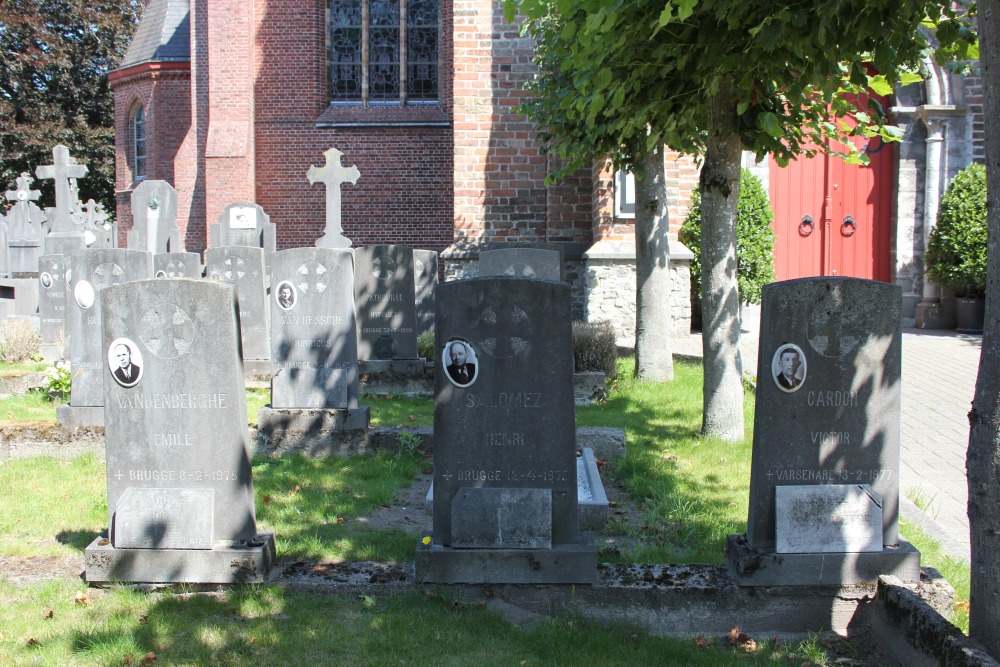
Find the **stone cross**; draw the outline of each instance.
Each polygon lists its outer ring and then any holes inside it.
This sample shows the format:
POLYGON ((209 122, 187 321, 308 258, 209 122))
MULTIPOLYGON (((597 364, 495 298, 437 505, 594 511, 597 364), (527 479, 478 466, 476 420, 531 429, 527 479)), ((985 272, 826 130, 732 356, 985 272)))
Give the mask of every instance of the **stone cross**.
POLYGON ((360 173, 356 166, 345 167, 341 164, 342 152, 334 148, 331 148, 324 153, 327 163, 321 168, 311 165, 307 173, 307 177, 311 185, 321 181, 327 186, 326 193, 326 227, 324 235, 316 241, 315 247, 351 248, 352 242, 343 235, 341 203, 341 184, 346 183, 356 184, 360 177, 360 173))
POLYGON ((102 205, 91 199, 84 205, 85 212, 83 214, 84 239, 87 247, 104 247, 109 248, 113 247, 111 226, 105 224, 109 218, 102 205))
POLYGON ((41 192, 30 188, 34 180, 29 174, 22 172, 17 181, 17 189, 6 193, 6 199, 15 202, 8 213, 10 240, 41 240, 43 234, 41 226, 46 219, 45 215, 33 202, 39 199, 41 192))
POLYGON ((35 173, 39 179, 53 179, 55 183, 56 205, 51 223, 50 232, 74 231, 74 223, 71 216, 77 207, 77 199, 75 195, 75 184, 71 184, 70 179, 84 178, 89 172, 88 167, 76 163, 74 159, 70 156, 68 148, 60 144, 53 147, 53 165, 37 166, 35 173))

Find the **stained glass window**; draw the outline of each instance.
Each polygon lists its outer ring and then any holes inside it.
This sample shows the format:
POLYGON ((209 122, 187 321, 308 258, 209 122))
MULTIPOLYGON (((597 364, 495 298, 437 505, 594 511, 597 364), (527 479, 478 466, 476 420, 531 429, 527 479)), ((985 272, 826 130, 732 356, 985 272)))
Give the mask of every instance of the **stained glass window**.
POLYGON ((146 122, 144 108, 141 104, 136 106, 133 112, 131 126, 133 155, 132 153, 133 179, 136 181, 145 179, 146 175, 146 122))
POLYGON ((436 101, 438 93, 438 0, 331 0, 330 11, 329 73, 332 101, 368 104, 436 101))

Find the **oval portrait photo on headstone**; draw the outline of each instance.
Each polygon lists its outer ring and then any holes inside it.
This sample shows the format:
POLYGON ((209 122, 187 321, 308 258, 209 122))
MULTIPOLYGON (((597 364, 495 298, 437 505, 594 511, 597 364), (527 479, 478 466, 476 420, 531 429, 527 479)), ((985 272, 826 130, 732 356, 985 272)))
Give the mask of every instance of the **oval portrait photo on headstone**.
POLYGON ((74 298, 79 307, 85 310, 90 308, 94 305, 96 297, 95 289, 91 283, 85 280, 81 280, 73 287, 74 298))
POLYGON ((131 339, 121 337, 115 339, 111 344, 107 352, 108 367, 114 379, 120 386, 128 388, 136 385, 141 379, 144 365, 141 352, 138 347, 131 339))
POLYGON ((801 348, 794 344, 782 344, 777 350, 772 359, 772 374, 776 385, 784 392, 791 393, 797 391, 804 383, 807 373, 807 364, 805 356, 801 348))
POLYGON ((54 281, 52 276, 49 272, 44 272, 40 274, 39 280, 43 288, 48 289, 52 286, 54 281))
POLYGON ((441 357, 443 367, 450 382, 459 387, 469 387, 476 381, 478 374, 478 366, 476 353, 472 346, 467 340, 459 338, 452 338, 444 346, 441 357))
POLYGON ((279 283, 276 289, 276 300, 279 307, 284 310, 288 310, 294 307, 297 299, 297 293, 292 283, 286 280, 279 283))

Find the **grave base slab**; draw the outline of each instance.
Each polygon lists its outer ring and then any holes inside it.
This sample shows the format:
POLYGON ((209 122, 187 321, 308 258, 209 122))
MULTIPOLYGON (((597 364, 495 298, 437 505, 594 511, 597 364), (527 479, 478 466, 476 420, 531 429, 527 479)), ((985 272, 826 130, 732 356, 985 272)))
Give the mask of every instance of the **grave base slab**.
POLYGON ((75 406, 68 404, 57 406, 57 423, 67 429, 74 429, 78 427, 103 427, 105 423, 104 420, 104 406, 75 406))
POLYGON ((726 556, 730 574, 740 587, 779 586, 850 585, 877 582, 880 575, 891 575, 906 583, 918 582, 920 578, 920 552, 911 544, 902 539, 897 547, 885 547, 881 552, 780 554, 772 551, 764 551, 751 546, 744 535, 729 535, 727 539, 726 556))
POLYGON ((261 531, 251 544, 202 550, 180 549, 116 549, 104 538, 95 539, 85 550, 85 578, 88 583, 190 583, 211 584, 264 583, 275 561, 275 546, 274 533, 261 531))
POLYGON ((581 532, 579 544, 555 545, 550 549, 457 549, 431 543, 424 545, 424 540, 429 534, 422 534, 415 556, 416 582, 421 583, 473 584, 595 584, 597 580, 597 557, 593 533, 581 532))
POLYGON ((281 437, 288 435, 311 435, 347 431, 366 431, 370 425, 370 405, 362 405, 357 408, 331 408, 327 409, 287 408, 274 408, 267 404, 258 410, 258 432, 270 438, 281 437))
POLYGON ((362 360, 358 362, 359 382, 359 389, 362 393, 383 396, 389 394, 411 396, 433 396, 434 378, 434 364, 421 359, 406 360, 397 359, 393 360, 362 360))

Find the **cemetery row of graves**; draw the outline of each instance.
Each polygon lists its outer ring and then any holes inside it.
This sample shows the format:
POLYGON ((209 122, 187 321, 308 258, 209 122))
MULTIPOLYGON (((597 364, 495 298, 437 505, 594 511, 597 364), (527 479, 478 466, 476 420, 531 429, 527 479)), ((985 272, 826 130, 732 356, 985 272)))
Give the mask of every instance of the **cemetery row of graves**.
MULTIPOLYGON (((575 402, 570 286, 562 281, 559 253, 519 247, 482 253, 478 277, 437 284, 437 254, 399 246, 352 247, 340 230, 336 191, 357 174, 340 166, 340 154, 331 148, 326 168, 310 170, 309 178, 328 184, 327 230, 314 246, 276 251, 274 230, 262 208, 248 203, 231 204, 211 231, 205 256, 184 252, 175 220, 176 194, 167 182, 143 182, 132 195, 133 224, 126 248, 117 248, 117 231, 82 213, 72 182, 86 171, 57 146, 53 164, 35 173, 56 180, 57 207, 40 214, 27 177, 20 179, 8 220, 6 283, 13 291, 7 314, 36 308, 45 356, 68 361, 72 376, 69 402, 57 411, 63 427, 103 426, 108 529, 83 549, 87 582, 231 584, 268 581, 276 559, 275 533, 258 527, 246 399, 247 377, 270 376, 270 403, 257 411, 259 429, 335 440, 355 437, 371 429, 371 406, 359 400, 359 374, 379 367, 397 378, 433 376, 431 527, 413 542, 413 582, 424 584, 525 584, 606 586, 594 533, 581 528, 581 516, 596 499, 608 506, 593 452, 579 446, 575 402), (417 358, 417 334, 433 331, 435 361, 417 358)), ((725 545, 726 570, 736 588, 872 586, 884 574, 912 584, 920 581, 920 553, 899 534, 899 417, 901 342, 899 286, 836 277, 773 284, 764 291, 746 534, 729 535, 725 545)))

